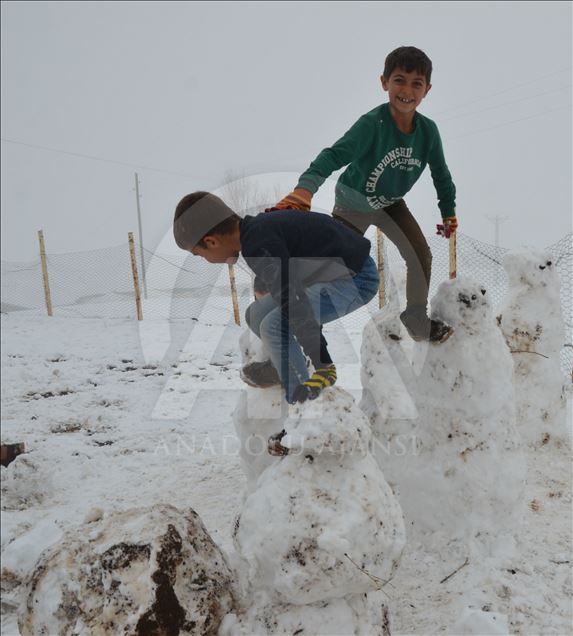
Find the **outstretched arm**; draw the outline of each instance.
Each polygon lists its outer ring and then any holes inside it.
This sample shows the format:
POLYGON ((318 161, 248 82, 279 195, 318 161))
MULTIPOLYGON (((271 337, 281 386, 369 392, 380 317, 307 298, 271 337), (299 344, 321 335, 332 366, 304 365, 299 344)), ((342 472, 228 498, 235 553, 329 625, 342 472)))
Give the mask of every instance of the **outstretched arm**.
POLYGON ((332 147, 324 148, 301 176, 295 189, 271 209, 293 209, 310 210, 312 197, 328 177, 337 170, 347 165, 368 151, 373 139, 373 120, 363 115, 332 147))

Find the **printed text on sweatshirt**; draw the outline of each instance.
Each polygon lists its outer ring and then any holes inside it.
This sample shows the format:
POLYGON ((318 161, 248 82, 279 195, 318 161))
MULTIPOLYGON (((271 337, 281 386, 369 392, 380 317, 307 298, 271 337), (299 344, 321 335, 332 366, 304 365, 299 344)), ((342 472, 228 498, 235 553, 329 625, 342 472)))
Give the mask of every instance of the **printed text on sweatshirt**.
POLYGON ((433 121, 419 113, 415 113, 413 133, 407 135, 399 130, 390 114, 389 103, 379 106, 364 115, 332 146, 323 150, 300 177, 297 187, 304 188, 314 193, 333 172, 344 166, 348 166, 338 180, 336 188, 336 206, 361 211, 371 211, 386 207, 403 198, 420 177, 425 167, 429 165, 438 199, 438 206, 444 219, 455 215, 455 186, 445 160, 441 140, 437 126, 433 121))

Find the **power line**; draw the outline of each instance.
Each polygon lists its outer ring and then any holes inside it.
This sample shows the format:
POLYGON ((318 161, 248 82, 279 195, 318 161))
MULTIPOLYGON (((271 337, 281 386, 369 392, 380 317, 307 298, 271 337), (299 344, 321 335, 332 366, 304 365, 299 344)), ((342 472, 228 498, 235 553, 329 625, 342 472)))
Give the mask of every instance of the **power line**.
POLYGON ((549 74, 547 74, 520 84, 514 85, 511 87, 495 93, 453 106, 433 114, 433 116, 438 116, 445 113, 482 101, 485 101, 491 98, 505 93, 514 91, 519 88, 538 82, 543 79, 571 70, 571 66, 567 67, 549 74))
POLYGON ((97 161, 124 166, 137 169, 174 175, 188 178, 201 179, 205 179, 208 177, 197 175, 192 175, 184 173, 175 172, 170 170, 138 165, 126 162, 79 153, 33 144, 23 142, 11 139, 1 138, 3 142, 35 149, 72 156, 85 159, 97 161))
POLYGON ((473 116, 489 110, 493 110, 516 103, 521 103, 529 99, 531 99, 560 91, 567 88, 571 88, 572 84, 568 84, 557 89, 531 95, 492 106, 486 107, 470 113, 464 113, 445 118, 440 120, 440 123, 447 122, 460 118, 473 116))
POLYGON ((500 124, 488 127, 483 129, 471 131, 465 134, 460 135, 452 137, 446 137, 446 140, 451 141, 457 139, 464 138, 472 135, 477 134, 508 125, 547 115, 547 114, 568 108, 571 108, 571 104, 568 105, 549 110, 526 117, 521 118, 504 122, 500 124))

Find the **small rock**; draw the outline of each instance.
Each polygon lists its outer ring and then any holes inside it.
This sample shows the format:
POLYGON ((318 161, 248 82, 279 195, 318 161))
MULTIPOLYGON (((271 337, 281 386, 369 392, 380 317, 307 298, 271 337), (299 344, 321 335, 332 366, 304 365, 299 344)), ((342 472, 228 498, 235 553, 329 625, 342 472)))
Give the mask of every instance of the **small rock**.
POLYGON ((104 513, 102 509, 98 507, 94 507, 88 512, 83 522, 87 524, 103 519, 104 513))

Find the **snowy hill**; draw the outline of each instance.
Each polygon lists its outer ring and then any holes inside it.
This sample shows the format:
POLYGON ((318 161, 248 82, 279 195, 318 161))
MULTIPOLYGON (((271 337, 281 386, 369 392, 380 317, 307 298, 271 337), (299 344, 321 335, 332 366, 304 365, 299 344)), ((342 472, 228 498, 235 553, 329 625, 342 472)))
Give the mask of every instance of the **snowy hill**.
MULTIPOLYGON (((219 323, 216 348, 207 347, 203 358, 168 349, 165 359, 151 363, 144 357, 138 323, 129 320, 27 317, 13 314, 2 317, 2 406, 3 442, 25 441, 28 452, 2 471, 2 545, 3 635, 17 635, 16 608, 22 599, 22 584, 43 550, 59 539, 65 530, 79 525, 98 508, 105 515, 135 507, 168 504, 184 509, 192 507, 201 517, 213 539, 234 561, 233 520, 240 510, 246 479, 240 467, 239 442, 232 423, 232 413, 244 389, 238 374, 240 329, 233 325, 219 323), (151 416, 161 397, 176 416, 151 416), (192 363, 194 377, 181 378, 181 369, 192 363)), ((499 560, 506 577, 502 586, 485 590, 483 604, 508 615, 512 634, 564 634, 570 627, 571 473, 568 458, 543 448, 529 457, 525 523, 517 556, 499 560)), ((393 581, 384 589, 392 620, 393 634, 447 633, 458 616, 455 601, 460 598, 472 570, 469 565, 445 581, 465 561, 466 555, 408 541, 393 581)), ((362 329, 346 329, 343 321, 326 331, 334 356, 340 363, 340 386, 360 398, 360 368, 357 352, 360 348, 362 329)), ((187 333, 190 326, 183 321, 171 326, 171 336, 187 333)))

